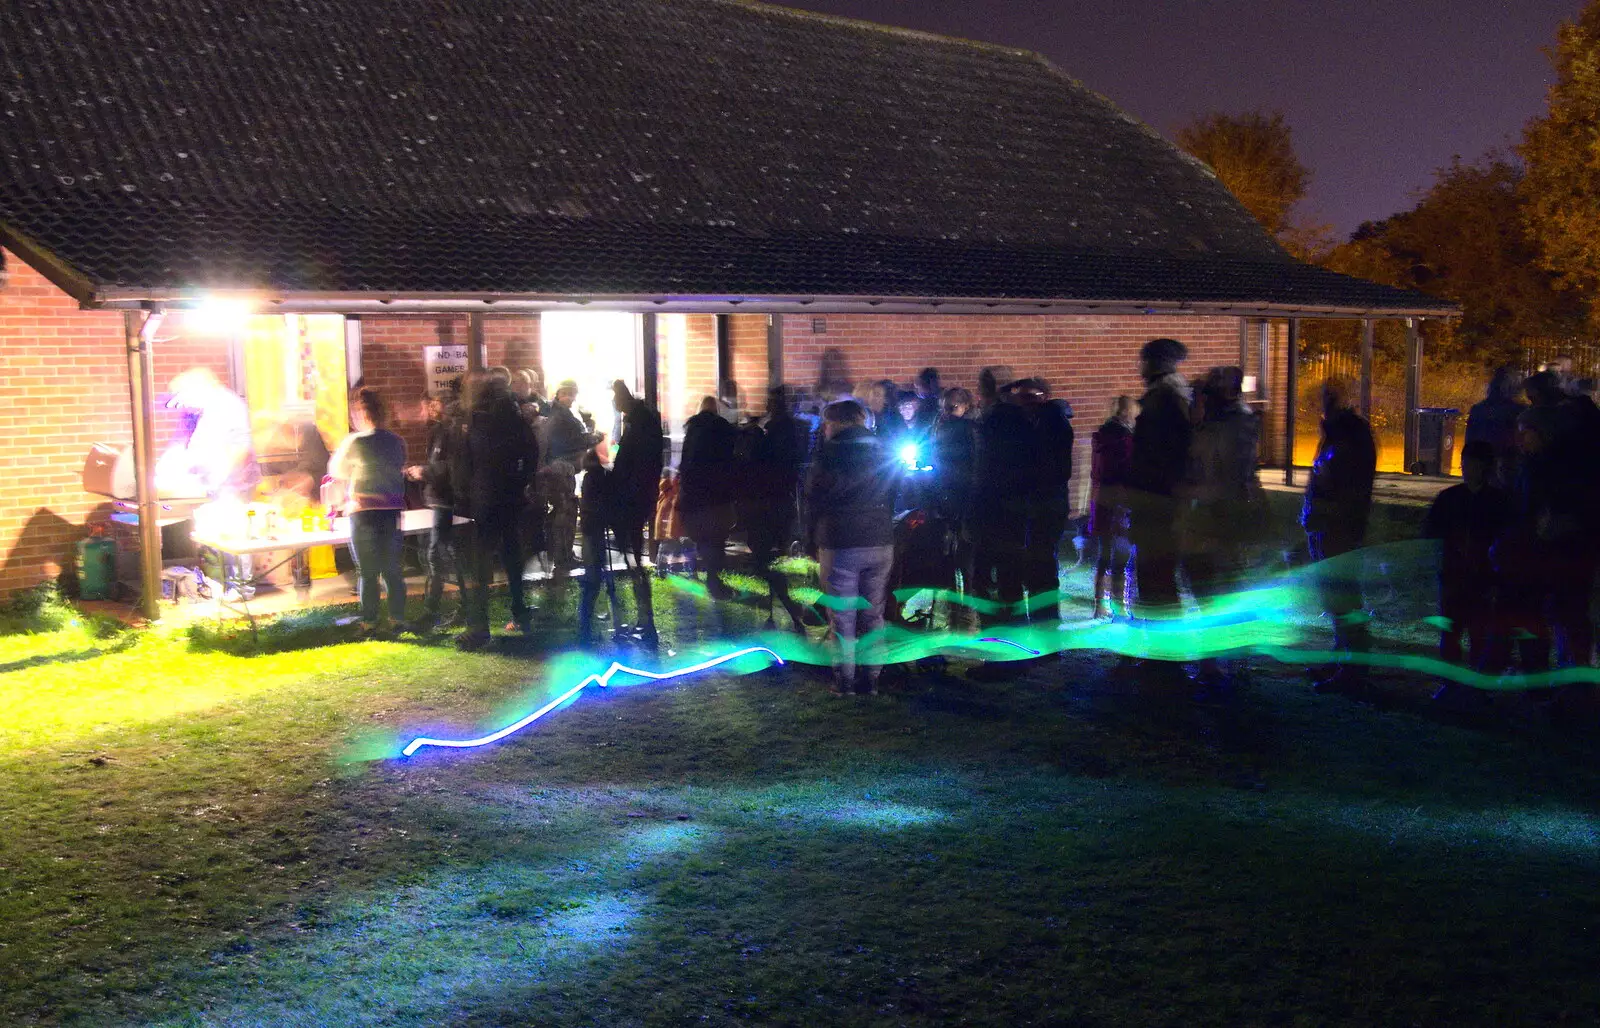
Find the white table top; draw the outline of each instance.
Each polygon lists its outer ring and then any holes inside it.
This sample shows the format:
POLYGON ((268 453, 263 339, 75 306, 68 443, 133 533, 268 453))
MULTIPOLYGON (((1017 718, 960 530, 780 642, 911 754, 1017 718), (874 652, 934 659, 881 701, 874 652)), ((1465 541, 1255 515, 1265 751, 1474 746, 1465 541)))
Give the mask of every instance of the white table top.
MULTIPOLYGON (((348 545, 350 538, 350 523, 347 516, 335 520, 333 530, 301 531, 298 522, 280 525, 274 537, 249 539, 236 536, 213 535, 196 532, 191 536, 197 544, 234 555, 246 555, 273 551, 294 550, 326 545, 348 545)), ((431 531, 435 516, 431 509, 413 509, 401 512, 401 531, 405 536, 431 531)), ((455 516, 454 523, 458 525, 468 523, 471 519, 455 516)))

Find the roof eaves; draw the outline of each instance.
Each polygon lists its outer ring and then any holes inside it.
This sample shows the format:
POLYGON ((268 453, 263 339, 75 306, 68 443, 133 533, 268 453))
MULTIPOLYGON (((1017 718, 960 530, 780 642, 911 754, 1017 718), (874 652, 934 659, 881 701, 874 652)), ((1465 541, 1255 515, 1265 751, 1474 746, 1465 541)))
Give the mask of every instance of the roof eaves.
POLYGON ((111 286, 96 293, 92 306, 118 309, 191 306, 213 297, 246 299, 263 309, 287 313, 326 312, 385 314, 528 312, 551 310, 604 310, 643 313, 894 313, 1078 315, 1199 315, 1264 318, 1389 319, 1459 317, 1460 306, 1441 301, 1437 306, 1387 307, 1302 304, 1244 300, 1186 301, 1089 298, 1016 298, 817 295, 709 296, 668 294, 537 294, 527 293, 273 292, 190 290, 153 290, 111 286))
POLYGON ((0 220, 0 245, 8 249, 49 281, 83 306, 95 306, 95 289, 91 280, 71 265, 9 223, 0 220))

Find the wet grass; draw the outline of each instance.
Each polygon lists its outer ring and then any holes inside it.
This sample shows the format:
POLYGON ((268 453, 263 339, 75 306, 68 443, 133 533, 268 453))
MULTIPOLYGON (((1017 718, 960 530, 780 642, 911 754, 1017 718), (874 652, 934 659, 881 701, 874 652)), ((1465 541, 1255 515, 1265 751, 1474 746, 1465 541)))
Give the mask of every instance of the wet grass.
MULTIPOLYGON (((803 666, 590 692, 512 740, 480 751, 383 758, 417 729, 480 730, 545 698, 602 658, 565 655, 570 597, 546 599, 539 640, 463 655, 441 641, 351 644, 317 615, 270 624, 261 632, 142 632, 86 659, 22 666, 0 677, 0 1022, 26 1025, 1329 1024, 1591 1023, 1600 1012, 1590 936, 1600 908, 1600 784, 1588 745, 1532 733, 1471 731, 1308 694, 1291 668, 1263 662, 1236 703, 1218 708, 1130 693, 1111 684, 1109 655, 1082 651, 1042 662, 1012 681, 976 683, 951 672, 898 676, 898 694, 839 701, 803 666)), ((759 627, 760 614, 739 604, 713 614, 689 592, 657 589, 665 666, 715 650, 712 632, 740 635, 759 627)), ((1400 591, 1385 608, 1398 645, 1418 601, 1400 591)))

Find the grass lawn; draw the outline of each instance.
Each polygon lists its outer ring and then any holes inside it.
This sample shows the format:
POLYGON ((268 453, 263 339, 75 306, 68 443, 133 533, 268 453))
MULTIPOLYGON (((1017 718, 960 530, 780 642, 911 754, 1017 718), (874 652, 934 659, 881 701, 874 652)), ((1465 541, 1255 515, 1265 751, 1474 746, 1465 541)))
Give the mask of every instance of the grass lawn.
MULTIPOLYGON (((800 665, 587 692, 518 736, 482 750, 389 757, 412 734, 476 734, 520 715, 606 661, 538 648, 461 655, 445 643, 344 643, 325 612, 269 625, 260 638, 210 628, 119 633, 62 614, 39 632, 0 640, 0 1025, 537 1025, 1590 1024, 1600 1018, 1593 931, 1600 922, 1600 785, 1590 745, 1533 728, 1455 728, 1414 712, 1424 684, 1387 675, 1396 706, 1381 711, 1309 694, 1293 667, 1258 659, 1238 700, 1221 707, 1140 698, 1111 685, 1107 653, 1072 649, 1013 680, 980 684, 948 671, 902 678, 900 694, 835 700, 820 673, 800 665)), ((744 607, 713 619, 689 592, 659 588, 663 668, 701 660, 756 625, 744 607)), ((1416 605, 1390 596, 1388 646, 1421 648, 1416 605)), ((563 612, 550 612, 549 647, 568 637, 563 612)))

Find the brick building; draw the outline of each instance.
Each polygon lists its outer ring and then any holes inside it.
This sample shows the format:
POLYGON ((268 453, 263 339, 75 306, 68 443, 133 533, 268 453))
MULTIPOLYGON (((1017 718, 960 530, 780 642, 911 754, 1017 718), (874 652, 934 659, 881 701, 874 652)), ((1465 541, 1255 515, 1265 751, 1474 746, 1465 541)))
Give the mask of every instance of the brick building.
MULTIPOLYGON (((386 392, 404 414, 429 382, 427 361, 465 348, 470 360, 578 378, 594 408, 604 382, 620 376, 654 397, 674 428, 701 397, 730 382, 753 410, 771 381, 814 387, 825 366, 851 380, 908 379, 925 364, 968 386, 982 365, 1001 362, 1045 377, 1078 408, 1081 446, 1115 394, 1137 391, 1136 348, 1158 334, 1186 341, 1194 368, 1243 363, 1282 443, 1298 318, 1445 318, 1449 304, 1300 265, 1281 251, 1206 169, 1036 55, 733 0, 535 0, 388 4, 381 24, 353 0, 297 3, 46 0, 0 10, 0 261, 0 344, 6 361, 0 447, 0 592, 56 575, 87 524, 109 511, 79 480, 90 444, 135 442, 142 465, 160 451, 176 425, 161 405, 173 374, 208 365, 250 401, 259 451, 270 453, 289 414, 311 411, 331 444, 343 429, 345 390, 357 378, 386 392)), ((399 425, 416 447, 420 424, 399 425)))

